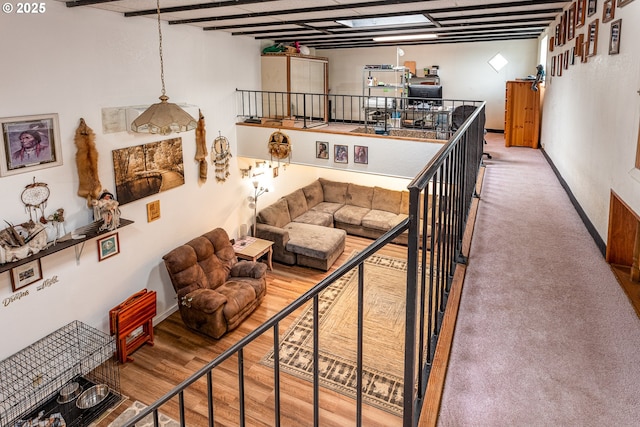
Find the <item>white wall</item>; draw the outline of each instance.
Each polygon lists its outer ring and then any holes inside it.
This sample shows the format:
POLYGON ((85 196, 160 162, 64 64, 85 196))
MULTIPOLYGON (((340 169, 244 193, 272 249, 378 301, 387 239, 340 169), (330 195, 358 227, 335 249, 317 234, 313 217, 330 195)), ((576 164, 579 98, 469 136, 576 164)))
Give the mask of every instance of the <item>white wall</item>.
MULTIPOLYGON (((587 25, 576 30, 576 34, 586 34, 588 22, 599 18, 598 47, 597 55, 589 58, 587 63, 580 63, 579 59, 559 76, 553 77, 548 72, 543 114, 541 140, 542 146, 549 156, 603 240, 607 242, 610 192, 615 191, 636 213, 640 215, 640 171, 634 167, 637 146, 640 116, 640 58, 640 2, 636 1, 615 10, 615 19, 622 19, 620 54, 608 55, 611 22, 602 24, 602 2, 598 2, 598 9, 595 15, 586 19, 587 25)), ((552 57, 574 46, 573 40, 549 53, 547 68, 549 71, 552 57)), ((549 36, 555 35, 555 23, 548 28, 549 36)))
MULTIPOLYGON (((406 54, 400 58, 400 66, 406 61, 415 61, 418 76, 422 75, 423 68, 438 64, 444 98, 453 99, 487 101, 486 128, 504 130, 504 113, 506 81, 531 75, 535 75, 538 58, 536 40, 522 40, 520 41, 508 41, 410 46, 400 46, 406 54), (487 62, 498 52, 510 62, 500 72, 496 72, 487 62)), ((318 50, 317 55, 329 58, 329 79, 330 93, 362 95, 363 66, 367 64, 387 64, 396 65, 396 47, 378 47, 374 48, 318 50)))
MULTIPOLYGON (((82 117, 95 132, 99 155, 99 173, 103 186, 115 192, 111 150, 165 139, 169 137, 136 135, 125 132, 102 134, 101 108, 155 103, 161 92, 157 27, 153 18, 125 18, 119 14, 88 8, 67 8, 63 3, 49 1, 43 15, 0 14, 0 50, 3 54, 0 83, 0 117, 6 117, 55 113, 59 115, 63 166, 0 178, 3 203, 0 207, 0 218, 18 224, 29 219, 20 200, 20 192, 35 179, 48 184, 51 192, 46 214, 60 207, 65 209, 67 231, 86 224, 92 219, 84 200, 77 196, 78 181, 75 163, 74 131, 82 117)), ((29 294, 14 300, 9 272, 0 274, 0 353, 0 360, 67 323, 77 319, 108 332, 108 310, 142 288, 154 289, 159 293, 158 316, 164 316, 175 304, 174 293, 161 260, 162 255, 174 247, 216 226, 222 226, 233 236, 250 211, 236 194, 244 189, 237 167, 237 155, 231 159, 231 178, 224 184, 216 183, 211 165, 206 184, 198 184, 194 132, 182 133, 186 185, 121 206, 122 216, 136 223, 119 230, 121 253, 98 263, 96 239, 86 242, 78 265, 72 248, 41 259, 44 279, 57 279, 56 283, 40 291, 35 290, 39 282, 23 289, 29 294), (146 203, 160 199, 161 218, 149 224, 146 219, 146 203)), ((185 102, 200 107, 206 118, 208 147, 219 132, 230 139, 232 151, 236 155, 235 117, 235 88, 259 88, 260 42, 251 39, 232 37, 223 33, 205 32, 196 27, 163 25, 163 43, 166 89, 173 102, 185 102)))
MULTIPOLYGON (((291 130, 282 130, 290 138, 292 151, 291 163, 331 169, 411 179, 417 175, 428 162, 443 147, 442 143, 397 139, 375 136, 364 136, 291 130), (354 163, 354 145, 360 145, 368 147, 368 164, 363 164, 354 163), (348 163, 334 163, 334 148, 336 144, 348 146, 348 163), (316 141, 323 141, 328 143, 330 152, 329 159, 316 159, 316 141)), ((267 147, 270 135, 276 129, 252 126, 238 126, 237 135, 239 142, 250 141, 252 143, 241 143, 237 149, 240 156, 258 159, 271 160, 267 147)))

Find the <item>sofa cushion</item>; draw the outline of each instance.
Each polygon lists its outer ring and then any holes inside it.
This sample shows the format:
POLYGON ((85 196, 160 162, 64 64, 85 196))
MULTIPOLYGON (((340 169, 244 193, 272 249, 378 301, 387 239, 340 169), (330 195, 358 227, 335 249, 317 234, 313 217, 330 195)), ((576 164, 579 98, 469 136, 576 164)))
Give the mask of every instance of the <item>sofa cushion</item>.
POLYGON ((314 207, 320 203, 324 201, 324 197, 323 190, 322 186, 319 180, 315 180, 314 182, 302 188, 302 190, 305 196, 308 208, 310 209, 314 207))
POLYGON ((328 180, 321 178, 319 178, 321 184, 323 189, 324 198, 322 199, 326 202, 345 204, 346 202, 346 198, 348 183, 338 182, 328 180))
POLYGON ((363 219, 370 209, 357 206, 345 205, 334 213, 334 217, 335 221, 353 225, 361 225, 363 219))
POLYGON ((332 214, 312 209, 297 217, 292 221, 302 223, 311 224, 328 227, 333 227, 333 216, 332 214))
POLYGON ((346 197, 346 204, 371 209, 372 205, 373 193, 374 188, 372 187, 365 186, 349 183, 348 185, 346 197))
POLYGON ((342 203, 322 202, 312 208, 311 210, 327 213, 333 216, 334 213, 339 209, 345 205, 342 203))
POLYGON ((378 230, 387 231, 399 223, 406 218, 407 218, 407 214, 397 214, 390 212, 379 210, 373 209, 363 217, 362 222, 362 226, 378 230))
POLYGON ((288 231, 290 238, 286 246, 286 250, 299 254, 314 258, 323 259, 328 259, 336 250, 340 250, 343 246, 346 234, 344 230, 333 228, 329 228, 315 225, 293 222, 283 227, 288 231))
POLYGON ((387 189, 375 186, 373 190, 372 209, 389 212, 397 214, 401 212, 402 204, 402 192, 387 189))
POLYGON ((282 198, 259 212, 256 218, 258 222, 269 225, 281 228, 292 221, 288 209, 288 204, 286 200, 282 198))
POLYGON ((303 190, 299 189, 283 197, 287 202, 290 217, 292 220, 305 213, 308 209, 306 199, 303 190))

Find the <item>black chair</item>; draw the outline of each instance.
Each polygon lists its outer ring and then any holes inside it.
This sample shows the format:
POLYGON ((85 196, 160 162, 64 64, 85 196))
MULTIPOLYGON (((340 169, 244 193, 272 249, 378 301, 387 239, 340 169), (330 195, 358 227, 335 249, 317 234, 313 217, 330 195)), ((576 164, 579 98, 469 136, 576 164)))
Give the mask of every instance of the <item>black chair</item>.
MULTIPOLYGON (((453 132, 457 131, 472 113, 476 110, 476 106, 472 105, 460 105, 453 110, 452 117, 452 121, 451 128, 453 132)), ((484 152, 481 154, 489 159, 493 158, 488 152, 484 152)), ((487 144, 486 140, 483 135, 483 140, 484 144, 487 144)), ((486 136, 486 129, 482 130, 486 136)))

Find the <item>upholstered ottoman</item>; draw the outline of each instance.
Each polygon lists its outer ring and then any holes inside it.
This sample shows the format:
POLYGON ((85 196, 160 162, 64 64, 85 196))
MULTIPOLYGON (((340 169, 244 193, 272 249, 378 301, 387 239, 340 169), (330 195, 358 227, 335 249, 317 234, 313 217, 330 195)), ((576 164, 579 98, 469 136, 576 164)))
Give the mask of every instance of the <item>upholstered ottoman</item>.
POLYGON ((283 227, 288 231, 289 236, 289 240, 286 244, 286 250, 296 254, 296 264, 326 271, 330 268, 339 256, 343 253, 345 245, 346 231, 334 228, 302 223, 291 222, 283 227))

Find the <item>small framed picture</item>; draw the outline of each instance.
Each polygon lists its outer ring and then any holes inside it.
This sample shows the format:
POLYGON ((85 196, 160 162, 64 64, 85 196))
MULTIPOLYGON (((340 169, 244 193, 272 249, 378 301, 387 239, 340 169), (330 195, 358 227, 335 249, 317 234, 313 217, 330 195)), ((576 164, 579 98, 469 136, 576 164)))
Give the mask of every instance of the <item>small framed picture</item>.
POLYGON ((150 222, 154 221, 160 218, 161 214, 160 207, 160 201, 158 200, 154 200, 156 201, 151 202, 146 205, 147 211, 147 221, 150 222))
POLYGON ((568 11, 567 34, 567 40, 571 40, 574 39, 575 34, 576 12, 576 2, 572 3, 568 11))
POLYGON ((575 39, 575 55, 579 57, 582 57, 583 48, 584 42, 584 34, 580 33, 575 39))
POLYGON ((596 13, 597 7, 597 0, 587 0, 587 15, 588 17, 593 15, 596 13))
POLYGON ((618 0, 618 7, 622 7, 632 2, 634 0, 618 0))
POLYGON ((354 163, 367 164, 368 164, 368 147, 364 146, 356 145, 354 147, 354 163))
POLYGON ((563 65, 564 59, 563 61, 564 55, 563 53, 559 53, 557 56, 557 76, 562 76, 563 72, 563 65))
POLYGON ((329 157, 329 144, 328 142, 320 141, 316 141, 316 158, 321 159, 328 159, 329 157))
POLYGON ((12 288, 14 292, 31 284, 42 279, 43 277, 40 258, 35 260, 18 266, 11 269, 11 275, 12 288))
POLYGON ((98 246, 98 250, 99 260, 100 261, 118 254, 120 251, 119 244, 118 233, 115 233, 100 239, 99 238, 97 242, 98 246))
POLYGON ((555 36, 551 36, 549 40, 549 51, 552 52, 553 52, 555 44, 555 36))
POLYGON ((576 19, 575 26, 576 28, 580 28, 585 25, 586 11, 586 0, 577 0, 576 11, 576 19))
POLYGON ((62 165, 62 158, 61 143, 59 135, 58 114, 53 114, 43 115, 12 117, 0 119, 3 143, 0 152, 0 176, 6 176, 35 171, 40 169, 62 165))
POLYGON ((602 24, 613 20, 615 16, 615 11, 616 1, 614 0, 605 0, 603 6, 602 24))
POLYGON ((551 76, 555 76, 556 74, 556 60, 557 62, 556 56, 554 56, 550 59, 552 60, 551 69, 551 76))
POLYGON ((611 55, 619 53, 620 49, 621 27, 621 18, 611 23, 610 41, 609 44, 609 54, 611 55))
POLYGON ((334 162, 337 163, 348 163, 348 149, 347 145, 340 145, 336 144, 335 146, 334 144, 334 162))
POLYGON ((588 27, 587 42, 586 40, 587 46, 587 50, 586 55, 590 57, 597 55, 597 47, 598 33, 599 21, 600 20, 596 19, 590 23, 588 27))

